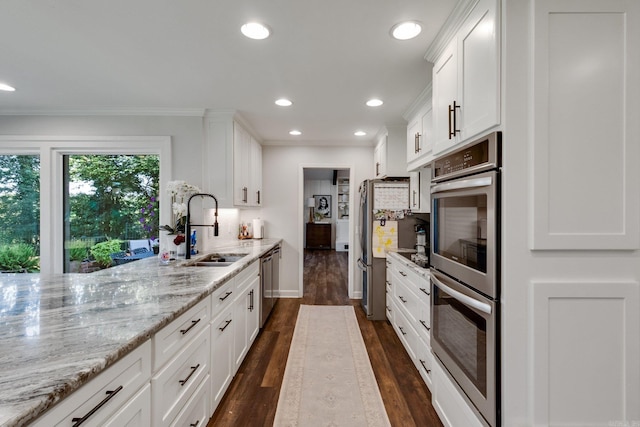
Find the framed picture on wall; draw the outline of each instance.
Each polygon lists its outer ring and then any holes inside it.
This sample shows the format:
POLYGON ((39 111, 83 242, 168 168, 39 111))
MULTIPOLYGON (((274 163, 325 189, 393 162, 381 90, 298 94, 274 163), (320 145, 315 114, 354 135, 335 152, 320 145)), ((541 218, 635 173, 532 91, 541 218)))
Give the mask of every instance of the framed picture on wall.
POLYGON ((315 203, 315 213, 321 215, 322 218, 331 218, 331 195, 314 195, 315 203))

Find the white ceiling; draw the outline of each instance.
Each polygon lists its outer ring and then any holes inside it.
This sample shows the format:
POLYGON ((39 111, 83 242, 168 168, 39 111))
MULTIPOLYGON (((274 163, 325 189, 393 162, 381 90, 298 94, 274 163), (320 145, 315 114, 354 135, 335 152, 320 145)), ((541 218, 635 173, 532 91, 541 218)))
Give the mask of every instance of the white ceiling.
POLYGON ((404 123, 402 115, 430 81, 430 65, 424 58, 425 52, 454 7, 456 0, 83 0, 2 0, 0 10, 0 81, 16 87, 16 92, 0 92, 0 114, 86 113, 93 114, 115 111, 167 114, 200 114, 205 109, 238 111, 265 142, 305 140, 331 143, 370 140, 383 125, 404 123), (422 21, 424 31, 414 40, 397 42, 388 35, 394 23, 407 19, 422 21), (239 31, 240 25, 251 20, 262 21, 272 27, 272 37, 261 41, 247 39, 239 31), (380 97, 386 104, 376 109, 364 105, 369 97, 380 97), (288 96, 295 104, 286 108, 274 106, 274 99, 288 96), (287 132, 294 128, 301 129, 303 136, 291 137, 287 132), (357 128, 369 134, 362 139, 352 135, 357 128))

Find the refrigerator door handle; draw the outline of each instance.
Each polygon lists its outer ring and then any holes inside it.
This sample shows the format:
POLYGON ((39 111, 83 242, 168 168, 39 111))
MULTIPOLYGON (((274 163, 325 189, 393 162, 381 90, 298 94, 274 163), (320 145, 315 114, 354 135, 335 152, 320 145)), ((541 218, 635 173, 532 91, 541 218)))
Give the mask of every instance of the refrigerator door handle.
POLYGON ((367 271, 368 266, 366 265, 362 259, 363 258, 359 258, 357 261, 357 265, 359 269, 363 271, 367 271))

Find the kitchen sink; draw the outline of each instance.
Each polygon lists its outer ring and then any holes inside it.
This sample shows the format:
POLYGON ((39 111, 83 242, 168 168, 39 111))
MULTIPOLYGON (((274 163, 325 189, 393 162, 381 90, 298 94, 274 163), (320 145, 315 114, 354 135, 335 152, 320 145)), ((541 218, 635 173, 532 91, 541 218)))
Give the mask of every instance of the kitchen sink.
POLYGON ((248 253, 211 253, 192 260, 184 265, 186 267, 225 267, 230 265, 242 259, 248 255, 248 253))

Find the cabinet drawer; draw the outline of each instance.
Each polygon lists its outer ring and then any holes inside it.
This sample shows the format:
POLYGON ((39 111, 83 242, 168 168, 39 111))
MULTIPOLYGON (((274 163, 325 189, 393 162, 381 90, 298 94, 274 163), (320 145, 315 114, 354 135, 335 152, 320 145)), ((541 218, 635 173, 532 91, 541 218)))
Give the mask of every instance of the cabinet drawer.
POLYGON ((210 417, 212 411, 209 410, 210 378, 208 374, 203 381, 202 381, 185 407, 170 426, 173 427, 177 427, 190 426, 205 427, 210 417))
POLYGON ((151 389, 150 384, 147 384, 128 402, 111 418, 101 427, 120 427, 124 426, 129 427, 147 427, 151 426, 151 389))
POLYGON ((100 426, 127 403, 149 379, 151 375, 151 341, 146 342, 120 360, 76 391, 45 414, 32 425, 39 427, 61 426, 68 427, 76 423, 71 419, 87 417, 82 426, 100 426), (96 408, 95 412, 91 413, 96 408))
POLYGON ((154 373, 158 370, 180 350, 192 338, 205 328, 210 323, 210 299, 206 298, 173 321, 155 334, 152 340, 153 344, 154 358, 154 373))
POLYGON ((152 378, 151 383, 152 387, 153 421, 153 426, 167 426, 173 421, 202 380, 209 374, 210 341, 210 327, 208 326, 186 345, 183 350, 152 378))
MULTIPOLYGON (((416 360, 416 350, 419 337, 413 326, 411 321, 408 320, 401 309, 396 309, 394 313, 394 327, 407 352, 412 360, 416 360)), ((397 307, 398 303, 396 302, 395 306, 397 307)))
POLYGON ((416 356, 414 362, 421 376, 429 388, 432 391, 433 384, 432 377, 433 355, 431 352, 430 346, 423 340, 419 338, 417 341, 416 356))
POLYGON ((410 322, 416 324, 420 315, 420 302, 419 298, 407 285, 404 281, 398 281, 394 289, 394 295, 395 301, 400 310, 402 310, 410 322))
POLYGON ((418 305, 419 309, 416 327, 417 330, 422 339, 430 346, 431 321, 430 312, 430 303, 420 300, 418 305))
POLYGON ((230 279, 213 292, 211 298, 211 318, 214 318, 227 307, 231 304, 236 294, 234 278, 230 279))

